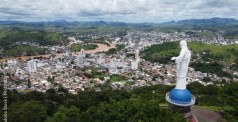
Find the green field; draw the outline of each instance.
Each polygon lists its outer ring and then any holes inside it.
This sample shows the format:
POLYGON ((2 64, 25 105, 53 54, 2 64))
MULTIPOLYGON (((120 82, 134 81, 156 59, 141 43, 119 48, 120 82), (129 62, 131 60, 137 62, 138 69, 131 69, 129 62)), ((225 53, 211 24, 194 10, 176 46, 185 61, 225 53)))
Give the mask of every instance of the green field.
POLYGON ((215 59, 222 60, 223 60, 227 63, 231 63, 235 61, 238 56, 238 45, 211 45, 203 43, 197 42, 192 42, 188 43, 188 46, 190 50, 192 50, 193 53, 198 53, 205 52, 209 53, 212 57, 210 57, 215 59))
POLYGON ((210 38, 214 37, 213 36, 212 32, 207 31, 203 31, 201 32, 197 32, 198 35, 203 36, 210 38))
POLYGON ((123 44, 118 44, 117 43, 116 48, 112 48, 105 52, 106 55, 111 55, 116 53, 121 50, 125 48, 125 45, 123 44))
POLYGON ((110 78, 111 83, 112 82, 116 82, 125 80, 127 79, 123 76, 116 75, 112 75, 110 78))
POLYGON ((71 46, 71 51, 76 52, 82 50, 80 49, 89 50, 96 49, 98 46, 94 44, 75 44, 71 46))

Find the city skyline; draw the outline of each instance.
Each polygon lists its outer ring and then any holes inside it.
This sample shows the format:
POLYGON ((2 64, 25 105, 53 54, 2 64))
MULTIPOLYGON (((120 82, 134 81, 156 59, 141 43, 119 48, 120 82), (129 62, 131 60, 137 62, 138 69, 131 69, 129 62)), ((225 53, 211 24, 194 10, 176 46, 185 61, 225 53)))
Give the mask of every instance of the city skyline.
POLYGON ((168 1, 164 0, 160 1, 154 0, 100 0, 91 1, 89 0, 79 1, 73 0, 69 1, 61 0, 56 0, 40 1, 38 0, 33 2, 29 0, 14 0, 10 1, 6 0, 2 0, 0 7, 0 14, 1 18, 0 21, 6 20, 23 21, 35 22, 36 21, 52 21, 56 20, 79 21, 97 21, 101 20, 106 21, 116 21, 134 23, 147 22, 158 23, 170 21, 177 21, 187 19, 199 19, 216 17, 227 18, 231 18, 238 19, 236 14, 238 10, 236 7, 238 4, 235 0, 229 0, 225 1, 219 0, 206 0, 190 1, 186 0, 177 2, 173 0, 168 1))

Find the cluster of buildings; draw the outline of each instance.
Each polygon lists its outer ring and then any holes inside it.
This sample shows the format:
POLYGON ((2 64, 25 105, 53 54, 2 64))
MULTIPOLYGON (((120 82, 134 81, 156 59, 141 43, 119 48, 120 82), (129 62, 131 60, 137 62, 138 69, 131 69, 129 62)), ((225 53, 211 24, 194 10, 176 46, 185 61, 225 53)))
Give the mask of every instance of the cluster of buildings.
POLYGON ((126 61, 119 60, 112 56, 108 56, 101 54, 92 54, 86 58, 83 48, 78 55, 74 55, 67 49, 65 55, 51 56, 48 58, 36 59, 32 59, 27 61, 12 59, 14 60, 7 60, 7 62, 3 62, 0 71, 7 75, 3 78, 8 80, 9 85, 8 88, 11 89, 15 89, 22 92, 33 90, 44 92, 48 89, 53 88, 58 89, 58 87, 63 87, 67 89, 72 93, 76 93, 79 91, 84 90, 84 88, 92 88, 96 85, 105 83, 106 79, 107 80, 111 78, 104 78, 102 81, 97 78, 89 78, 83 74, 91 71, 85 70, 89 67, 97 67, 101 73, 101 71, 106 71, 108 75, 124 73, 130 70, 134 70, 138 69, 139 57, 139 52, 140 51, 136 50, 136 59, 131 61, 128 60, 126 61), (129 62, 132 62, 133 66, 131 66, 129 62))
POLYGON ((184 32, 178 33, 179 32, 172 33, 154 32, 156 31, 147 32, 137 31, 135 32, 127 32, 127 35, 124 36, 117 40, 118 43, 122 43, 122 44, 134 46, 134 45, 138 45, 142 47, 142 48, 148 46, 155 44, 158 44, 166 42, 177 41, 183 40, 192 41, 197 41, 206 43, 211 44, 219 44, 223 45, 234 44, 238 44, 238 40, 225 39, 221 34, 213 32, 209 32, 212 33, 214 33, 213 36, 209 37, 207 36, 203 36, 196 33, 200 33, 202 31, 193 31, 193 33, 188 33, 184 32))
MULTIPOLYGON (((159 84, 171 85, 175 85, 175 80, 176 68, 174 64, 162 64, 149 62, 140 58, 140 51, 151 45, 171 41, 178 41, 183 39, 188 40, 195 40, 210 43, 209 39, 197 37, 183 33, 173 33, 151 32, 146 33, 144 32, 138 31, 136 32, 129 32, 124 36, 113 33, 105 35, 91 34, 87 37, 94 38, 106 37, 113 39, 113 43, 126 45, 125 48, 112 55, 105 55, 105 53, 98 53, 88 54, 82 49, 79 54, 73 53, 65 47, 57 46, 50 47, 51 53, 59 51, 66 52, 61 55, 50 55, 52 56, 28 60, 8 60, 1 63, 0 72, 4 73, 4 79, 8 81, 8 88, 17 90, 23 92, 34 90, 44 92, 48 89, 53 88, 57 90, 59 87, 63 87, 69 90, 69 92, 76 94, 77 92, 82 91, 86 88, 93 88, 100 90, 97 85, 103 84, 110 80, 112 75, 117 75, 125 78, 126 80, 111 82, 109 86, 115 89, 120 88, 125 88, 132 89, 136 87, 159 84), (88 77, 93 74, 93 68, 98 68, 97 72, 101 72, 105 74, 104 78, 94 77, 88 77), (132 56, 128 56, 128 54, 132 54, 132 56)), ((188 81, 192 82, 196 81, 206 85, 212 84, 212 81, 224 81, 228 82, 232 80, 237 82, 237 79, 232 79, 224 77, 219 77, 214 74, 204 73, 196 71, 192 68, 189 68, 188 75, 188 81), (203 82, 205 77, 210 79, 210 82, 203 82)), ((233 41, 228 41, 221 37, 213 39, 218 41, 213 41, 213 43, 218 43, 222 44, 224 41, 228 44, 233 44, 233 41)), ((70 37, 69 39, 71 43, 82 43, 82 41, 75 39, 85 35, 78 34, 74 37, 70 37)))
MULTIPOLYGON (((80 91, 82 91, 86 88, 94 88, 99 89, 97 84, 103 84, 111 78, 110 76, 115 74, 126 78, 126 80, 113 82, 110 83, 110 87, 115 89, 120 88, 125 88, 132 89, 138 87, 158 84, 173 85, 175 84, 175 79, 176 69, 174 64, 164 64, 152 63, 139 58, 139 50, 128 49, 126 50, 134 53, 134 56, 128 58, 123 51, 119 53, 113 55, 107 56, 102 53, 96 54, 90 54, 87 58, 83 48, 79 55, 73 55, 70 51, 66 52, 64 56, 52 56, 48 58, 40 59, 34 59, 27 61, 8 60, 7 62, 2 63, 4 67, 1 67, 0 71, 6 74, 4 78, 8 80, 9 85, 8 88, 11 89, 15 89, 19 91, 24 92, 35 90, 42 92, 44 92, 48 89, 53 88, 57 90, 59 87, 63 87, 67 89, 71 93, 75 94, 80 91), (103 72, 106 74, 103 79, 100 79, 95 77, 91 78, 84 74, 90 74, 95 67, 99 69, 98 72, 103 72)), ((190 67, 188 73, 189 82, 197 81, 202 83, 205 85, 213 83, 211 82, 207 83, 202 81, 204 77, 208 77, 212 79, 217 81, 225 79, 212 74, 203 73, 199 71, 195 71, 190 67)))

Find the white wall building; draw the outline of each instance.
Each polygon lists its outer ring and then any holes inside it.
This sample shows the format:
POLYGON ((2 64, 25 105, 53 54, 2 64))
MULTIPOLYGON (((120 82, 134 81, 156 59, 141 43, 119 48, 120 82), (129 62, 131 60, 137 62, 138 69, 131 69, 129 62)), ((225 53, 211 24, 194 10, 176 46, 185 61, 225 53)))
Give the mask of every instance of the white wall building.
POLYGON ((135 60, 138 61, 140 60, 139 54, 139 50, 135 50, 135 60))
POLYGON ((103 60, 101 53, 99 57, 97 60, 97 64, 101 64, 105 63, 104 58, 103 60))
POLYGON ((11 59, 13 60, 7 60, 8 67, 9 66, 15 66, 17 63, 16 59, 11 59))
POLYGON ((136 70, 138 69, 138 61, 132 61, 131 64, 131 69, 136 70))
POLYGON ((35 60, 31 60, 27 62, 28 71, 30 74, 37 71, 37 62, 35 60))
POLYGON ((81 65, 84 64, 84 57, 82 55, 78 55, 80 56, 77 56, 77 65, 81 65))
POLYGON ((67 59, 71 59, 72 57, 72 52, 70 50, 66 50, 66 54, 65 54, 67 59))
POLYGON ((85 53, 84 49, 81 49, 80 54, 82 57, 85 57, 85 53))

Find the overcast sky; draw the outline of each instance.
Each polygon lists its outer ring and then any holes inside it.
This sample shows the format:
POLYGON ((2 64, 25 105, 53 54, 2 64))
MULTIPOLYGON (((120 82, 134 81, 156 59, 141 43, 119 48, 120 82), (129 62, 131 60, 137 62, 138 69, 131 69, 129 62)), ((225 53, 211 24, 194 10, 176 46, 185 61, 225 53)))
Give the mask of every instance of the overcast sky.
POLYGON ((238 19, 238 0, 1 0, 0 5, 0 20, 8 20, 31 21, 48 21, 64 19, 70 21, 96 21, 100 20, 109 21, 134 22, 154 22, 156 23, 174 20, 179 20, 197 18, 195 19, 205 18, 220 17, 233 18, 238 19))

